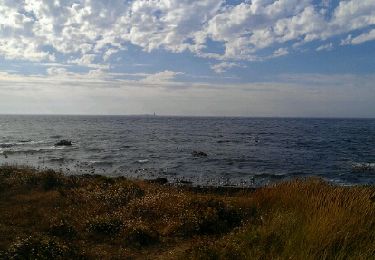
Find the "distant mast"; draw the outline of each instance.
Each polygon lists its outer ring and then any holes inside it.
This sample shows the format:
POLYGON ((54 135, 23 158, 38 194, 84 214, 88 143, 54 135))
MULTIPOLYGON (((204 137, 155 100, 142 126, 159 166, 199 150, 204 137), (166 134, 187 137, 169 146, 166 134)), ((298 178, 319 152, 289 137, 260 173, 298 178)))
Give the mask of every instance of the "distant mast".
POLYGON ((155 118, 156 114, 155 111, 153 115, 155 118))

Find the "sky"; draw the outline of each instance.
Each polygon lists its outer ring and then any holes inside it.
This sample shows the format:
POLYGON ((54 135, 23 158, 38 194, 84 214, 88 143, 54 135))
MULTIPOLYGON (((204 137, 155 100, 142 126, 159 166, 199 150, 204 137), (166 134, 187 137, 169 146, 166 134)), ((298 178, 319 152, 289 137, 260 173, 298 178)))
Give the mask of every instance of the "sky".
POLYGON ((375 117, 375 0, 134 0, 0 0, 0 114, 145 114, 203 116, 294 117, 375 117))

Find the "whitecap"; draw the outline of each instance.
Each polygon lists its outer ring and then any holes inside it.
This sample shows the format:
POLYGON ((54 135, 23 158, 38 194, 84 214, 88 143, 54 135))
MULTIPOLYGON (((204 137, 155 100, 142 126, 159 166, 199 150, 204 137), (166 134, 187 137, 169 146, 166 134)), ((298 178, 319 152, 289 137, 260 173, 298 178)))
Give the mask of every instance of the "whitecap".
POLYGON ((146 163, 150 161, 147 159, 142 159, 137 161, 139 163, 146 163))
POLYGON ((353 163, 352 166, 352 171, 355 172, 375 172, 375 163, 353 163))

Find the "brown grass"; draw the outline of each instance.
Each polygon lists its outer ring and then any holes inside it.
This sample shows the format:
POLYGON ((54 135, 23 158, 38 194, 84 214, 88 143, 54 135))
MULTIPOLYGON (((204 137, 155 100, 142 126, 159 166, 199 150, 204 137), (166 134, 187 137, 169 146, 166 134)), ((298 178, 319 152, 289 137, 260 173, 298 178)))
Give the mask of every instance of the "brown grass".
POLYGON ((319 179, 295 180, 259 189, 255 191, 248 189, 198 189, 156 184, 144 181, 131 181, 124 178, 108 178, 101 176, 67 176, 51 171, 39 172, 30 168, 0 167, 0 259, 163 259, 373 259, 375 252, 375 190, 374 186, 341 187, 331 185, 319 179))

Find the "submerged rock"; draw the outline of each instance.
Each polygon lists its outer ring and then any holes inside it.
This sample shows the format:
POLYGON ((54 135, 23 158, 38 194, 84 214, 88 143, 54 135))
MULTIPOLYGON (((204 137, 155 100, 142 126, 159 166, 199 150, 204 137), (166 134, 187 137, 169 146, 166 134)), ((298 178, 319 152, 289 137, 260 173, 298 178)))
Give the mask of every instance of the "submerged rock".
POLYGON ((207 153, 200 151, 193 151, 192 154, 192 156, 197 157, 206 157, 209 155, 207 153))
POLYGON ((61 140, 54 145, 56 146, 72 146, 72 141, 65 140, 61 140))

